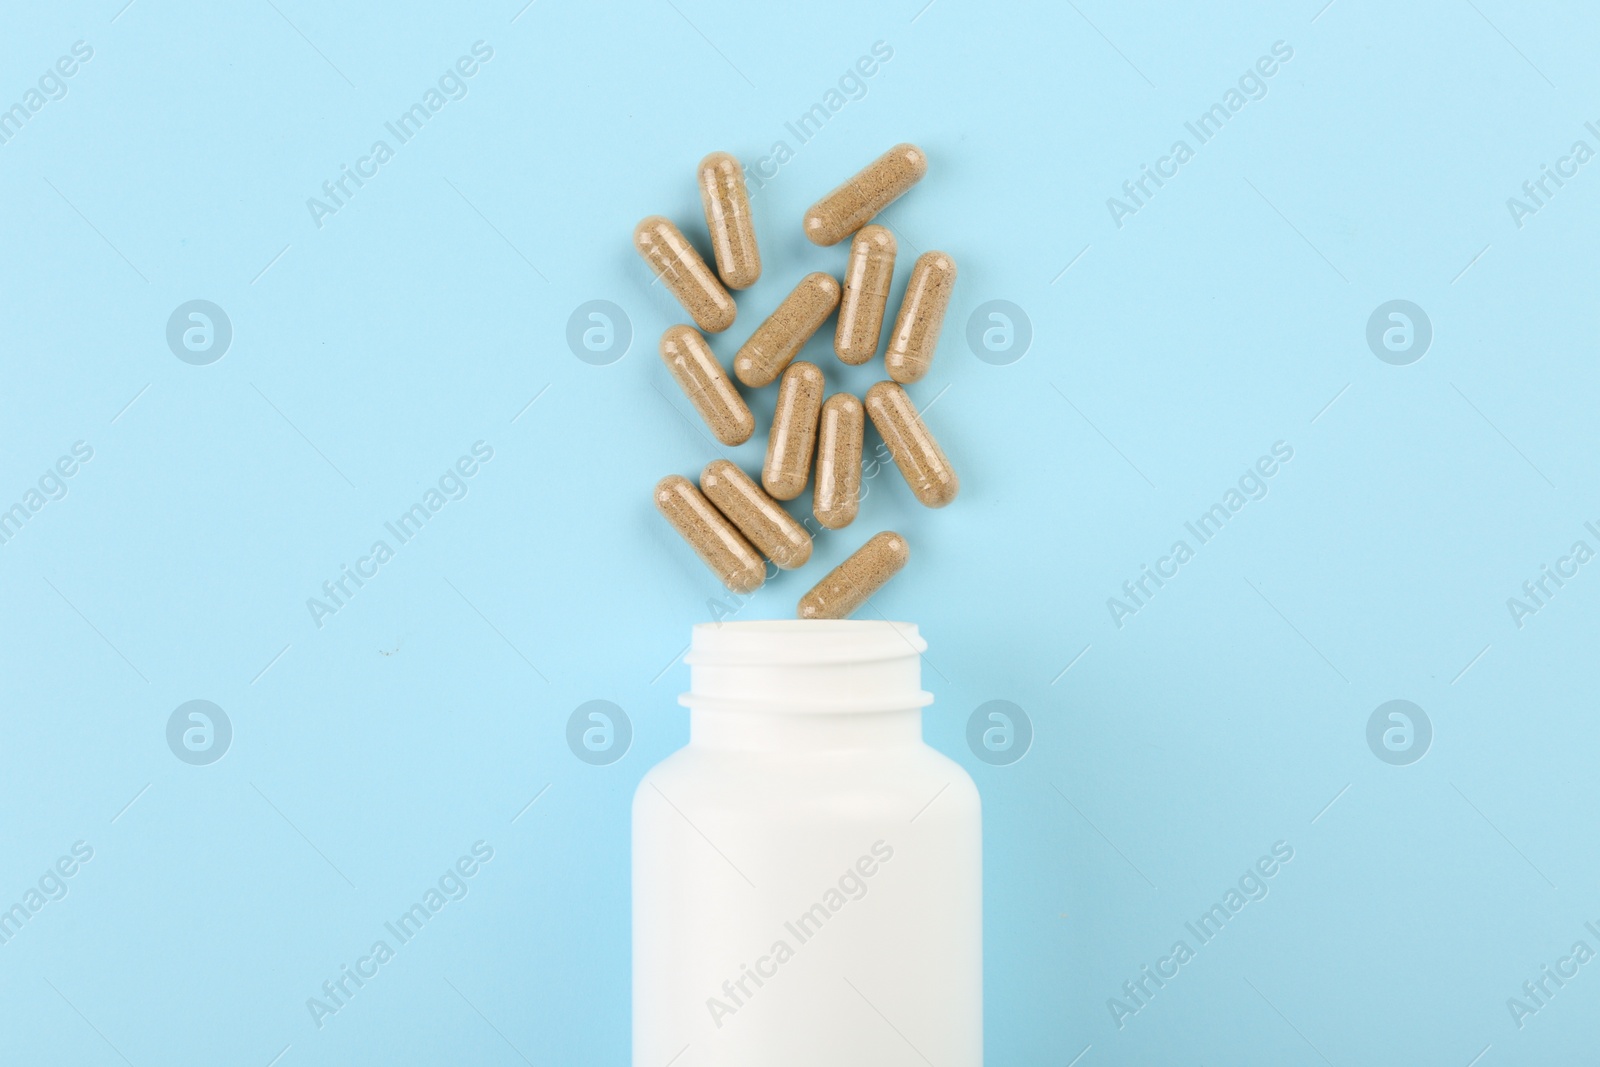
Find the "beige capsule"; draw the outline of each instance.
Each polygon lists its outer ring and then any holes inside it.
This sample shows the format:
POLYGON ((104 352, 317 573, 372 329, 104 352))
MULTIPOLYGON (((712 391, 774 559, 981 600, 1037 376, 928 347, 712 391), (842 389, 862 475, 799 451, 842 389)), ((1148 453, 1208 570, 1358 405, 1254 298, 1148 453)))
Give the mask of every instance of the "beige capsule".
POLYGON ((889 449, 894 461, 919 501, 926 506, 936 508, 945 506, 956 498, 960 485, 958 477, 904 389, 894 382, 878 382, 867 391, 864 405, 868 415, 889 449))
POLYGON ((741 165, 732 154, 718 151, 708 155, 699 163, 698 175, 701 197, 718 272, 728 289, 743 290, 753 286, 760 276, 761 264, 747 189, 741 165))
POLYGON ((735 355, 733 370, 740 382, 750 387, 762 387, 777 379, 795 356, 839 304, 841 291, 838 281, 824 272, 814 272, 806 276, 755 331, 735 355))
POLYGON ((812 541, 805 528, 736 465, 724 458, 708 463, 701 475, 700 486, 703 493, 744 536, 756 548, 781 569, 797 568, 808 561, 812 553, 812 541))
POLYGON ((927 159, 921 149, 909 143, 900 143, 886 152, 813 205, 804 216, 803 227, 807 237, 818 245, 831 246, 856 232, 887 206, 907 191, 927 173, 927 159))
POLYGON ((874 224, 863 227, 852 241, 849 260, 844 274, 834 347, 839 360, 849 365, 860 365, 869 361, 876 353, 881 333, 897 250, 896 238, 884 227, 874 224))
POLYGON ((815 364, 805 361, 795 361, 785 372, 780 383, 769 438, 762 479, 766 491, 776 499, 788 501, 800 495, 809 480, 819 415, 823 400, 824 376, 815 364))
POLYGON ((734 446, 748 441, 754 432, 755 419, 733 382, 726 374, 702 335, 691 326, 680 324, 668 328, 660 338, 659 349, 661 358, 718 441, 725 445, 734 446))
POLYGON ((953 259, 943 252, 931 251, 920 255, 913 268, 896 322, 886 349, 885 362, 889 377, 902 384, 916 382, 925 376, 932 363, 957 273, 953 259))
POLYGON ((655 491, 656 506, 679 533, 730 591, 741 594, 753 592, 764 583, 765 566, 755 549, 688 479, 678 475, 669 475, 658 482, 655 491))
POLYGON ((862 403, 851 394, 840 392, 829 397, 822 407, 819 422, 813 512, 818 521, 828 529, 842 529, 853 521, 858 512, 863 444, 864 417, 862 403))
POLYGON ((660 216, 650 216, 640 222, 633 233, 636 250, 703 331, 714 332, 726 331, 735 321, 736 309, 733 299, 710 268, 678 228, 669 220, 660 216))
POLYGON ((884 531, 875 535, 827 575, 799 600, 797 616, 803 619, 842 619, 850 616, 906 565, 909 559, 909 546, 903 537, 892 531, 884 531))

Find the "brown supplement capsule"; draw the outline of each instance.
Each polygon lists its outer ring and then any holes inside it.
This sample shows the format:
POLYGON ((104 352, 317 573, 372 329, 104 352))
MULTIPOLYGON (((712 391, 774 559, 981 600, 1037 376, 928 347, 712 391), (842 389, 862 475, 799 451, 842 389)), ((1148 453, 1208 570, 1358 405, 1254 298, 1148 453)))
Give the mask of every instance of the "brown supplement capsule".
POLYGON ((732 381, 725 373, 702 335, 691 326, 680 324, 668 328, 659 341, 660 356, 685 394, 691 401, 718 441, 727 446, 739 445, 750 439, 755 427, 755 419, 732 381))
POLYGON ((818 245, 831 246, 854 233, 926 175, 927 161, 925 154, 914 144, 901 143, 892 148, 817 202, 804 214, 803 227, 807 237, 818 245))
POLYGON ((669 220, 660 216, 650 216, 640 222, 634 232, 635 248, 672 294, 689 313, 699 327, 708 332, 721 332, 731 326, 736 317, 736 307, 731 296, 680 230, 669 220))
POLYGON ((955 262, 946 253, 931 251, 920 255, 914 265, 897 319, 886 349, 885 362, 889 376, 896 382, 911 383, 923 379, 931 365, 957 273, 955 262))
POLYGON ((863 406, 852 394, 840 392, 829 397, 823 406, 819 420, 813 514, 824 527, 835 530, 844 528, 854 520, 858 512, 864 425, 863 406))
POLYGON ((755 331, 735 355, 733 366, 735 376, 746 386, 761 387, 774 381, 838 305, 841 292, 839 283, 827 273, 815 272, 806 276, 755 331))
POLYGON ((766 491, 777 500, 792 500, 801 493, 809 480, 819 415, 823 400, 824 376, 815 364, 805 361, 796 361, 784 372, 780 385, 770 432, 762 479, 766 491))
POLYGON ((956 498, 960 480, 903 388, 894 382, 878 382, 867 391, 864 405, 868 415, 889 449, 895 462, 919 501, 927 507, 944 507, 956 498))
POLYGON ((757 485, 744 471, 726 459, 718 459, 707 465, 701 475, 700 486, 703 493, 734 525, 752 545, 783 569, 793 569, 807 562, 812 554, 812 541, 805 528, 757 485))
POLYGON ((859 608, 891 578, 903 568, 909 559, 909 546, 903 537, 891 530, 876 534, 813 587, 798 603, 797 616, 803 619, 846 619, 859 608))
POLYGON ((885 227, 873 224, 862 227, 852 242, 849 260, 844 274, 834 347, 839 360, 849 365, 860 365, 869 361, 876 353, 881 333, 897 249, 895 238, 885 227))
POLYGON ((701 161, 698 172, 699 187, 718 272, 728 288, 742 290, 753 286, 761 274, 761 263, 755 235, 747 188, 741 166, 736 158, 725 152, 712 152, 701 161))
POLYGON ((658 482, 655 491, 656 506, 730 591, 741 594, 753 592, 762 585, 765 577, 765 566, 754 548, 687 478, 677 475, 669 475, 658 482))

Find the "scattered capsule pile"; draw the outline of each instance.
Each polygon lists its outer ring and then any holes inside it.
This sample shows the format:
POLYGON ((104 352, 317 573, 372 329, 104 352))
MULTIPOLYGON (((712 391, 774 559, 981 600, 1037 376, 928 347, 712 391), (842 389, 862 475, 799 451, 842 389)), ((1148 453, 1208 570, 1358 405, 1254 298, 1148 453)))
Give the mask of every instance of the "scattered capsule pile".
MULTIPOLYGON (((828 247, 854 235, 842 283, 826 272, 808 273, 734 354, 732 376, 751 390, 779 383, 760 484, 726 458, 707 464, 697 485, 681 475, 668 475, 655 486, 656 507, 731 592, 749 594, 764 584, 766 559, 781 569, 799 568, 812 556, 811 535, 779 502, 797 499, 814 479, 812 511, 820 526, 837 531, 851 524, 858 513, 865 419, 871 419, 917 499, 927 507, 943 507, 956 498, 960 481, 902 385, 919 381, 930 369, 957 272, 951 256, 931 250, 916 260, 884 354, 888 379, 871 386, 863 401, 845 391, 827 396, 822 368, 794 357, 836 311, 835 354, 846 366, 866 365, 877 353, 897 250, 893 234, 870 220, 925 176, 928 161, 919 147, 898 144, 810 207, 802 223, 811 242, 828 247)), ((718 151, 702 159, 697 176, 716 269, 710 268, 677 226, 662 216, 647 217, 634 229, 635 248, 696 324, 671 325, 660 338, 659 356, 718 442, 733 447, 752 439, 755 417, 702 334, 726 331, 737 318, 731 290, 747 290, 761 277, 762 265, 742 170, 734 156, 718 151)), ((899 534, 888 530, 874 535, 799 600, 800 618, 835 619, 851 615, 909 561, 909 545, 899 534)))

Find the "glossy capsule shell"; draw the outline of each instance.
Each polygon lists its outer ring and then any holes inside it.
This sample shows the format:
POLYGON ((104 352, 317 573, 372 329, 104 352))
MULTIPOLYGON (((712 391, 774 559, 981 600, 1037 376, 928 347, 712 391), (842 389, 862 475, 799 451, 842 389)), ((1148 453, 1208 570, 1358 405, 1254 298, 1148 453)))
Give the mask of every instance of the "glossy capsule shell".
POLYGON ((661 337, 659 347, 661 359, 718 441, 727 446, 739 445, 749 440, 755 430, 755 419, 733 382, 726 374, 703 336, 691 326, 679 324, 668 328, 661 337))
POLYGON ((698 172, 699 187, 717 269, 723 283, 730 289, 741 290, 751 287, 760 277, 761 265, 747 188, 741 166, 736 158, 725 152, 712 152, 700 162, 698 172))
POLYGON ((873 224, 863 227, 853 239, 843 281, 834 345, 837 357, 847 365, 860 365, 869 361, 876 353, 883 325, 897 249, 895 238, 885 227, 873 224))
POLYGON ((805 361, 795 361, 785 372, 781 380, 771 427, 762 478, 764 488, 774 498, 787 501, 799 497, 809 480, 820 410, 823 402, 824 376, 815 364, 805 361))
POLYGON ((752 545, 781 569, 793 569, 806 563, 812 555, 812 541, 805 528, 736 465, 724 458, 707 464, 701 475, 700 486, 705 496, 739 531, 752 545))
POLYGON ((885 531, 875 535, 827 575, 799 600, 797 616, 803 619, 841 619, 849 617, 906 565, 909 559, 909 546, 903 537, 892 531, 885 531))
POLYGON ((654 500, 658 509, 730 591, 741 594, 753 592, 762 585, 765 577, 765 566, 755 549, 688 479, 678 475, 669 475, 657 483, 654 500))
POLYGON ((927 159, 921 149, 909 143, 901 143, 893 147, 817 202, 806 213, 803 220, 805 235, 817 245, 830 246, 853 234, 891 203, 907 191, 927 173, 927 159))
POLYGON ((822 407, 819 421, 813 505, 813 514, 822 526, 835 530, 848 526, 858 513, 863 446, 864 414, 862 403, 852 394, 840 392, 829 397, 822 407))
POLYGON ((944 252, 931 251, 921 255, 915 262, 885 354, 886 369, 891 379, 904 384, 916 382, 925 376, 932 363, 957 273, 955 261, 944 252))
POLYGON ((637 251, 670 292, 688 312, 698 327, 707 332, 722 332, 732 325, 736 316, 736 308, 732 297, 680 230, 669 220, 660 216, 650 216, 640 222, 634 231, 634 243, 637 251))
POLYGON ((795 356, 839 304, 841 292, 839 284, 830 274, 815 272, 806 276, 755 331, 735 355, 733 370, 739 381, 750 387, 762 387, 777 379, 795 356))
POLYGON ((917 498, 923 505, 933 508, 943 507, 955 499, 959 491, 959 479, 936 440, 924 423, 905 390, 895 382, 878 382, 867 391, 864 405, 866 412, 890 451, 894 461, 917 498))

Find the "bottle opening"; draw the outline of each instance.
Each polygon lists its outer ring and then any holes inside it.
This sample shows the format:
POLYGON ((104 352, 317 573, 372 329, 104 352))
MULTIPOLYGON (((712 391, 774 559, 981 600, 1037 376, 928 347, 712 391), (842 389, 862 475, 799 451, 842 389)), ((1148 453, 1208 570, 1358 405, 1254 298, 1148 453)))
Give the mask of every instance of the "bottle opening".
POLYGON ((872 712, 920 708, 932 703, 932 695, 920 689, 920 655, 928 647, 915 624, 872 620, 771 620, 695 625, 690 650, 684 658, 691 668, 691 691, 680 696, 680 703, 695 709, 723 711, 742 710, 773 713, 827 713, 872 712))

